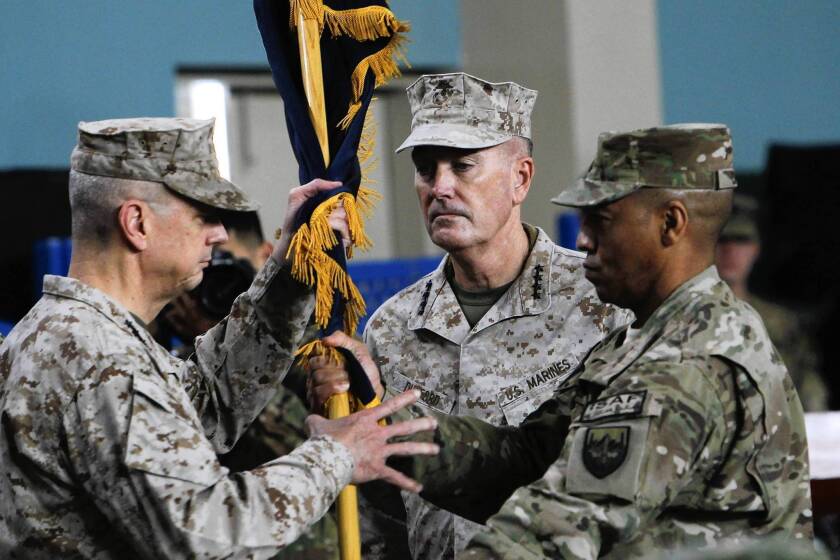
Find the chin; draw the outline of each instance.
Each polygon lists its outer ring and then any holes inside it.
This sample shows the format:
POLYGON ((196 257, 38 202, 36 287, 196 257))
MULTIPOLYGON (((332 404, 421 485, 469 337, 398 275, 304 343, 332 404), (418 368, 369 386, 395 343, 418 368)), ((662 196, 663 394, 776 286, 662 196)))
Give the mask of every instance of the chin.
POLYGON ((433 230, 430 234, 430 238, 435 245, 448 252, 450 252, 468 248, 474 244, 471 239, 469 239, 459 231, 454 231, 447 228, 442 230, 433 230))
POLYGON ((194 289, 199 286, 203 278, 203 271, 199 271, 197 274, 190 278, 182 284, 183 291, 188 292, 194 289))

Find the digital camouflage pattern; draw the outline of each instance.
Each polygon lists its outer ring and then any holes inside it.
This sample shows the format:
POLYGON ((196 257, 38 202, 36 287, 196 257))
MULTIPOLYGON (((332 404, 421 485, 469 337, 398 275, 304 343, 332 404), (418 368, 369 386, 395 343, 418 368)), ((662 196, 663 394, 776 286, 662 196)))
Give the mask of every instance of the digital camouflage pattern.
POLYGON ((269 558, 323 515, 352 474, 353 458, 347 449, 328 437, 310 439, 291 453, 248 472, 232 474, 217 460, 217 454, 228 451, 277 389, 315 304, 310 293, 270 259, 246 292, 238 297, 227 319, 197 339, 195 358, 185 362, 170 356, 126 309, 99 291, 74 279, 46 276, 43 297, 10 334, 0 353, 0 416, 4 425, 0 440, 0 556, 35 558, 200 558, 269 558))
POLYGON ((624 132, 605 132, 599 136, 597 153, 586 174, 551 200, 556 204, 575 207, 595 206, 620 199, 641 188, 696 189, 714 190, 735 188, 737 184, 732 166, 732 145, 730 131, 725 125, 705 124, 681 124, 624 132))
MULTIPOLYGON (((306 371, 294 365, 283 380, 283 385, 231 450, 220 458, 220 462, 234 472, 250 470, 274 459, 289 454, 306 441, 305 420, 309 412, 296 391, 297 387, 305 387, 306 371)), ((306 529, 298 539, 273 556, 271 560, 339 560, 340 556, 337 525, 332 510, 306 529)), ((305 334, 302 342, 312 339, 305 334)))
POLYGON ((621 327, 597 345, 549 401, 517 430, 495 429, 462 419, 439 417, 439 437, 444 446, 438 459, 405 462, 403 469, 424 483, 424 496, 480 521, 492 515, 460 559, 642 558, 654 551, 685 547, 702 548, 742 542, 758 536, 777 534, 809 544, 813 532, 804 417, 792 383, 756 312, 735 297, 713 266, 679 287, 632 337, 621 327), (498 513, 491 515, 510 490, 539 476, 550 465, 539 481, 514 491, 498 513))
POLYGON ((422 75, 406 90, 412 113, 411 133, 396 152, 420 145, 441 146, 460 148, 485 148, 500 144, 516 136, 531 139, 531 114, 538 92, 511 82, 491 83, 465 73, 422 75))
MULTIPOLYGON (((536 241, 519 277, 477 324, 471 329, 446 278, 443 260, 438 269, 388 300, 371 316, 364 334, 365 340, 389 390, 399 393, 409 388, 419 388, 422 394, 419 411, 471 416, 499 426, 515 426, 547 400, 575 368, 588 350, 617 326, 629 322, 630 315, 600 302, 592 286, 583 277, 582 254, 556 246, 542 230, 538 230, 536 241)), ((404 493, 410 550, 414 558, 451 558, 464 547, 478 528, 476 524, 443 511, 415 495, 404 493)))
POLYGON ((86 174, 126 179, 159 182, 176 192, 191 199, 221 209, 239 211, 257 210, 259 205, 249 199, 246 193, 220 175, 213 143, 214 119, 206 120, 179 118, 130 118, 78 123, 78 142, 71 155, 71 169, 86 174))

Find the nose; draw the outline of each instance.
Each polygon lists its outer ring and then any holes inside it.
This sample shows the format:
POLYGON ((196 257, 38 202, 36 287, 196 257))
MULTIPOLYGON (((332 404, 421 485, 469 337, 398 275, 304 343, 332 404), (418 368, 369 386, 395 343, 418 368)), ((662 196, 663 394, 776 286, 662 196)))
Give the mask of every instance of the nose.
POLYGON ((576 245, 578 250, 584 252, 591 253, 595 251, 595 244, 593 239, 582 226, 578 233, 576 240, 576 245))
POLYGON ((208 238, 208 245, 218 245, 227 242, 229 238, 228 234, 223 224, 219 223, 213 227, 209 233, 208 238))
POLYGON ((455 180, 454 173, 444 166, 439 166, 434 178, 432 186, 432 193, 435 198, 451 198, 454 196, 455 188, 455 180))

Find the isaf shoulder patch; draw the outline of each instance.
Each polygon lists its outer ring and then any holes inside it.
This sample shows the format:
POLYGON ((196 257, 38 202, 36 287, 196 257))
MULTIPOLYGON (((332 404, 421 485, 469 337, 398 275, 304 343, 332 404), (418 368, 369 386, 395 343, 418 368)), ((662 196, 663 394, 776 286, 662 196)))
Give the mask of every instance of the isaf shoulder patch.
POLYGON ((647 395, 647 391, 638 391, 636 392, 630 392, 609 396, 595 401, 586 406, 580 420, 586 422, 600 420, 622 416, 637 416, 641 414, 643 410, 645 401, 647 395))
POLYGON ((616 471, 623 463, 627 455, 629 444, 630 426, 612 426, 603 428, 591 427, 587 429, 582 452, 582 461, 587 470, 595 477, 601 479, 616 471))

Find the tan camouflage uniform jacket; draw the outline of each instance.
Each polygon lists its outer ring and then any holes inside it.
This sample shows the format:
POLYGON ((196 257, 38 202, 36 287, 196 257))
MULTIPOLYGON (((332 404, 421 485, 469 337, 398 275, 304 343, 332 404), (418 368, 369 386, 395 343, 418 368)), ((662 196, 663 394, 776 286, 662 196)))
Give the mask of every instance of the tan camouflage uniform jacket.
MULTIPOLYGON (((398 392, 413 387, 421 388, 424 408, 446 414, 473 416, 495 425, 517 425, 551 396, 560 382, 571 373, 588 350, 618 325, 629 322, 627 313, 602 304, 583 275, 581 254, 555 245, 543 231, 539 229, 537 239, 520 275, 509 289, 475 326, 471 329, 445 276, 443 261, 438 269, 384 303, 372 316, 365 331, 365 340, 379 366, 385 385, 398 392)), ((476 524, 443 511, 414 495, 404 493, 409 547, 414 558, 433 559, 453 558, 456 552, 462 550, 478 528, 476 524)), ((395 557, 397 553, 390 551, 383 556, 395 557)), ((395 531, 394 526, 379 531, 395 531)))
POLYGON ((676 290, 631 340, 625 340, 627 329, 619 329, 591 351, 580 368, 562 384, 554 398, 516 430, 499 430, 468 421, 441 417, 440 437, 445 446, 442 456, 425 469, 406 469, 422 481, 426 497, 479 520, 493 515, 460 558, 501 558, 508 560, 547 558, 638 558, 655 551, 685 546, 706 547, 776 532, 805 540, 813 538, 804 415, 791 381, 756 312, 739 301, 711 267, 676 290), (512 488, 536 477, 551 462, 549 469, 535 484, 519 488, 494 516, 493 511, 512 488))
POLYGON ((248 472, 233 474, 220 465, 216 455, 229 449, 271 397, 288 367, 313 306, 313 298, 270 259, 247 292, 237 299, 228 318, 197 340, 195 360, 183 362, 167 354, 127 310, 99 291, 70 278, 45 277, 43 297, 11 333, 0 354, 0 411, 3 429, 0 435, 0 557, 53 558, 266 558, 291 541, 324 513, 351 476, 354 461, 346 448, 326 437, 309 440, 290 454, 248 472))

